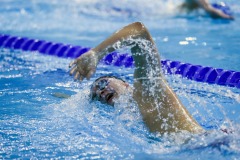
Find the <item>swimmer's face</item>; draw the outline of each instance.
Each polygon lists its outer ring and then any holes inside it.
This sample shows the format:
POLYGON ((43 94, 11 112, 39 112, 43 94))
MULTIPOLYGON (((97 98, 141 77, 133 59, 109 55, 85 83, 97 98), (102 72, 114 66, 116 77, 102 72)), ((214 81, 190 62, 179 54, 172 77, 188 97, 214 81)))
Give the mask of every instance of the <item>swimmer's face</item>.
POLYGON ((100 101, 100 102, 108 104, 113 106, 114 105, 114 101, 122 94, 126 93, 127 89, 130 86, 125 82, 124 82, 121 80, 114 78, 110 77, 112 78, 101 78, 96 81, 92 86, 91 91, 91 99, 94 100, 100 101))

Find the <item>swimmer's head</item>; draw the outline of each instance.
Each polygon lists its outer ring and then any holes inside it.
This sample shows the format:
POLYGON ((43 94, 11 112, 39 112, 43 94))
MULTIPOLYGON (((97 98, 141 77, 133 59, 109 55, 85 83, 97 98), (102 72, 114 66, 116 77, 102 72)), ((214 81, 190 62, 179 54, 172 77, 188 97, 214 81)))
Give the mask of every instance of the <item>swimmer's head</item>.
POLYGON ((119 78, 112 76, 104 76, 95 80, 92 85, 90 91, 90 99, 92 100, 96 100, 113 106, 114 105, 114 101, 119 98, 119 96, 125 93, 126 93, 127 90, 129 86, 130 85, 123 80, 119 78))

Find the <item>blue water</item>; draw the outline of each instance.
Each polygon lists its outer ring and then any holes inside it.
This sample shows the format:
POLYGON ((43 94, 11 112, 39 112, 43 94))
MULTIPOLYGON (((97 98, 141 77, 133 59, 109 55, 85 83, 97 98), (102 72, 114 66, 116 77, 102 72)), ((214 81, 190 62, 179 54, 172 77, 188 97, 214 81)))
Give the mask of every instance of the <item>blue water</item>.
MULTIPOLYGON (((200 83, 180 78, 174 75, 165 75, 171 86, 197 121, 207 130, 211 130, 210 134, 200 135, 181 134, 162 137, 149 132, 143 123, 137 107, 133 103, 131 109, 124 106, 124 99, 114 108, 98 103, 89 103, 88 98, 88 89, 92 81, 101 75, 113 72, 132 83, 133 69, 129 69, 99 65, 97 72, 91 79, 80 84, 68 75, 68 65, 71 59, 64 59, 30 52, 26 52, 1 48, 0 53, 0 159, 106 159, 240 159, 240 115, 240 90, 236 88, 200 83), (71 95, 69 99, 58 98, 54 96, 57 92, 71 95), (225 128, 233 133, 227 134, 219 130, 225 128), (190 139, 183 144, 181 139, 190 139)), ((168 59, 230 70, 240 71, 240 56, 239 52, 240 38, 240 3, 236 0, 227 1, 236 16, 236 21, 213 20, 200 11, 190 15, 178 14, 174 9, 179 2, 175 0, 153 2, 149 0, 137 0, 118 2, 99 0, 88 1, 84 0, 76 0, 71 2, 56 0, 50 2, 46 0, 24 1, 2 0, 0 7, 0 33, 46 40, 89 47, 93 47, 116 30, 134 21, 141 21, 147 26, 155 41, 163 59, 168 59)))

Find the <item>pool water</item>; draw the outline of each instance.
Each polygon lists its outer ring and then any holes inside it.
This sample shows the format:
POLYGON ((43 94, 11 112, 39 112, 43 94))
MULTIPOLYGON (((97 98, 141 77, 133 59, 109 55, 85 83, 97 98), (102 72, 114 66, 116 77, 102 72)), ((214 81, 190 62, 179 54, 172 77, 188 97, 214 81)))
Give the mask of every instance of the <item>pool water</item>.
MULTIPOLYGON (((132 84, 133 78, 133 68, 128 68, 99 65, 96 74, 88 81, 78 82, 68 75, 68 65, 72 60, 31 52, 1 48, 0 55, 0 159, 134 159, 240 159, 240 90, 236 88, 214 85, 187 80, 174 75, 166 75, 167 80, 194 118, 207 130, 212 131, 207 134, 201 135, 180 134, 176 135, 161 136, 149 132, 143 122, 136 105, 132 104, 131 108, 125 107, 123 98, 115 108, 98 103, 92 103, 88 100, 90 84, 98 77, 110 73, 114 73, 128 81, 132 84), (68 94, 72 97, 65 99, 54 95, 68 94), (227 129, 229 133, 224 133, 219 129, 227 129)), ((50 2, 46 0, 37 0, 29 2, 23 2, 12 0, 2 0, 0 7, 0 34, 6 34, 88 47, 93 47, 103 40, 112 33, 123 26, 134 21, 142 21, 148 28, 157 44, 162 59, 166 59, 236 71, 240 71, 240 56, 239 52, 240 38, 240 3, 236 0, 229 0, 228 3, 234 12, 236 18, 234 21, 214 20, 210 18, 201 11, 190 15, 178 14, 174 9, 180 2, 176 0, 160 1, 153 2, 149 0, 137 0, 117 2, 102 0, 76 0, 71 2, 56 0, 50 2)))

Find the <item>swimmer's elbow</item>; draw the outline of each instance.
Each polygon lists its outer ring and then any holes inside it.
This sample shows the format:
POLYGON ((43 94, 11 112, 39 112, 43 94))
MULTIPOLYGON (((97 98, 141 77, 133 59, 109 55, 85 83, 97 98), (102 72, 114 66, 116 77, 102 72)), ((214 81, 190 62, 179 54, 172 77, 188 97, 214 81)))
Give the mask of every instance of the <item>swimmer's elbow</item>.
POLYGON ((135 22, 131 24, 133 27, 135 29, 139 31, 143 31, 147 29, 146 28, 145 26, 142 22, 136 21, 138 22, 135 22))
POLYGON ((142 38, 149 40, 153 43, 154 43, 152 38, 148 30, 142 22, 135 22, 131 24, 134 30, 135 35, 138 37, 140 36, 142 38))
POLYGON ((134 22, 133 25, 135 25, 137 27, 142 27, 140 28, 144 27, 144 24, 142 22, 138 21, 136 22, 134 22))

